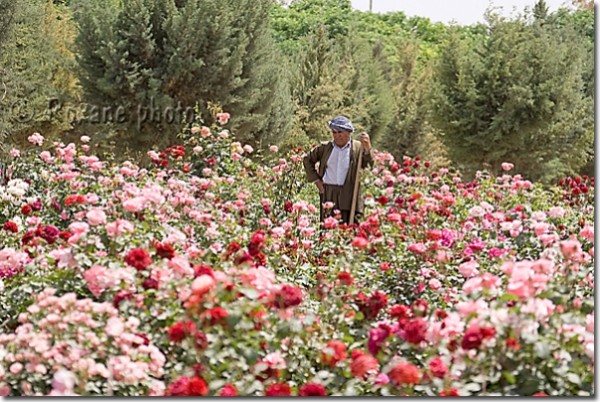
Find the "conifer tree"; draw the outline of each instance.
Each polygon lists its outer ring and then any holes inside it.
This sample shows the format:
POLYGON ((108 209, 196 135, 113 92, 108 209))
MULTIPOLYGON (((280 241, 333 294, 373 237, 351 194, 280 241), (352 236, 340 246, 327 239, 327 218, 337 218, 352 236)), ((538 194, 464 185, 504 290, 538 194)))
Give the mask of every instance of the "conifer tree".
POLYGON ((582 117, 594 115, 584 95, 581 68, 585 54, 581 45, 556 34, 549 25, 539 20, 529 23, 523 19, 508 20, 490 14, 487 38, 481 43, 468 43, 454 32, 441 52, 437 70, 437 91, 432 110, 432 116, 437 127, 441 130, 452 160, 467 171, 486 168, 498 174, 502 162, 513 162, 517 172, 526 174, 529 178, 548 180, 564 172, 576 170, 584 161, 580 156, 593 137, 589 120, 582 117))
POLYGON ((135 146, 142 151, 147 144, 173 142, 183 123, 191 117, 188 112, 198 104, 206 125, 210 123, 209 104, 215 104, 232 115, 231 128, 241 140, 255 144, 262 140, 271 142, 284 133, 288 125, 291 106, 286 82, 277 63, 277 54, 267 26, 271 0, 249 1, 185 0, 126 0, 122 6, 114 3, 116 10, 109 12, 94 5, 92 0, 79 0, 81 9, 88 11, 79 13, 81 32, 79 39, 83 80, 90 100, 105 105, 116 104, 124 106, 136 121, 119 126, 121 138, 136 137, 135 146))
POLYGON ((74 26, 70 18, 70 11, 64 6, 55 4, 51 1, 19 0, 13 6, 12 31, 0 48, 0 143, 3 148, 26 145, 26 138, 33 131, 40 131, 49 139, 56 138, 57 134, 71 127, 69 117, 66 113, 66 109, 74 106, 78 96, 78 89, 76 78, 73 73, 74 57, 69 47, 74 38, 74 26))
POLYGON ((390 63, 390 70, 388 74, 391 90, 395 103, 393 117, 386 135, 376 140, 376 146, 393 154, 396 160, 401 160, 404 155, 415 156, 422 148, 422 143, 428 130, 427 119, 427 104, 426 100, 430 89, 431 73, 429 66, 419 64, 419 42, 413 39, 397 40, 396 51, 393 63, 390 63))

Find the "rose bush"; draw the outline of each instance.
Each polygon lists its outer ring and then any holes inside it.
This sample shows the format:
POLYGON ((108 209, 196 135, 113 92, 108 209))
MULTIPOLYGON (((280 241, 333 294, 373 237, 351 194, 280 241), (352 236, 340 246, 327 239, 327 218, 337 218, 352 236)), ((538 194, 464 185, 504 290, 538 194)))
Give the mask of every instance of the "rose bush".
POLYGON ((469 183, 448 169, 432 170, 428 162, 417 157, 396 161, 388 153, 376 153, 374 168, 363 172, 366 213, 359 223, 349 227, 331 219, 320 229, 316 191, 304 183, 301 148, 280 156, 276 147, 256 151, 235 141, 224 127, 230 117, 223 113, 213 128, 194 123, 171 148, 149 151, 150 164, 116 163, 94 157, 90 144, 46 144, 37 136, 32 139, 40 150, 13 153, 9 181, 0 188, 0 394, 5 395, 257 395, 261 396, 364 395, 590 395, 594 393, 594 243, 593 178, 567 178, 552 188, 544 188, 508 171, 498 178, 482 172, 469 183))

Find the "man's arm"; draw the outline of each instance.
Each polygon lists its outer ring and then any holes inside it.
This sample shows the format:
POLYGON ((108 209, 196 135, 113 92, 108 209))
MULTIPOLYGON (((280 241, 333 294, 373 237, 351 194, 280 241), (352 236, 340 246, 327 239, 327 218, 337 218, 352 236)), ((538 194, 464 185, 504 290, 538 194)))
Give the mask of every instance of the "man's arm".
POLYGON ((320 177, 316 168, 316 163, 320 161, 322 157, 324 148, 324 144, 321 144, 312 149, 303 159, 303 164, 305 169, 307 181, 316 184, 318 189, 320 193, 323 193, 324 189, 321 176, 320 177))
POLYGON ((323 154, 324 145, 318 145, 306 154, 306 155, 303 159, 303 163, 305 170, 306 174, 306 178, 308 182, 314 182, 321 179, 316 168, 316 163, 319 162, 323 154))

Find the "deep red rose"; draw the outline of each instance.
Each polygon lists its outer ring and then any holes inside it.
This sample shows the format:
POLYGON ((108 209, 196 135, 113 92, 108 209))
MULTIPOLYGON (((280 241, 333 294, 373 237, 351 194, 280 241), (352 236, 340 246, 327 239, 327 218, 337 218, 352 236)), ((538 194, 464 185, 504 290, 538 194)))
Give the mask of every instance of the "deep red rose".
POLYGON ((461 347, 466 350, 473 349, 477 349, 481 345, 483 338, 482 334, 479 328, 471 328, 466 331, 464 335, 461 343, 461 347))
POLYGON ((180 342, 186 338, 190 331, 189 322, 175 322, 172 326, 168 328, 168 339, 172 342, 176 343, 180 342))
POLYGON ((37 199, 35 201, 31 203, 31 207, 33 211, 40 211, 42 208, 42 204, 41 200, 37 199))
POLYGON ((151 256, 145 249, 141 248, 135 248, 130 250, 124 260, 127 264, 135 268, 139 271, 145 270, 152 262, 151 256))
POLYGON ((427 329, 427 324, 422 318, 418 317, 419 318, 410 319, 404 324, 403 329, 402 337, 407 341, 414 344, 417 344, 425 340, 427 329))
POLYGON ((218 395, 224 397, 230 397, 237 396, 238 392, 234 385, 230 384, 225 384, 221 390, 220 390, 218 395))
POLYGON ((143 288, 147 290, 150 289, 158 289, 159 283, 156 279, 150 278, 146 278, 141 284, 143 288))
POLYGON ((28 204, 22 206, 21 211, 22 214, 28 216, 32 211, 32 207, 28 204))
POLYGON ((16 223, 12 221, 8 221, 4 223, 3 228, 5 230, 9 232, 16 233, 18 232, 18 227, 16 223))
POLYGON ((412 312, 409 307, 401 304, 396 305, 392 306, 389 309, 389 313, 392 318, 400 319, 404 319, 412 317, 412 312))
POLYGON ((132 294, 127 291, 123 289, 118 291, 115 295, 113 299, 113 307, 118 308, 120 303, 124 300, 129 300, 133 298, 133 294, 132 294))
POLYGON ((344 285, 349 286, 353 284, 353 279, 352 275, 348 272, 341 272, 337 275, 337 279, 341 282, 340 283, 344 285))
POLYGON ((198 277, 202 275, 207 275, 213 278, 214 278, 214 272, 210 266, 202 264, 201 264, 194 266, 194 277, 198 277))
POLYGON ((208 319, 210 325, 214 325, 224 320, 228 315, 227 311, 224 309, 220 307, 215 307, 204 311, 203 316, 208 319))
POLYGON ((323 385, 316 383, 308 383, 301 386, 298 391, 298 396, 326 396, 326 391, 323 385))
POLYGON ((303 295, 301 289, 295 286, 287 285, 283 285, 280 290, 276 293, 274 303, 275 306, 282 309, 299 305, 303 299, 303 295))
POLYGON ((156 242, 155 247, 156 251, 156 255, 160 257, 161 258, 171 259, 175 256, 175 252, 173 247, 169 244, 164 244, 156 242))
POLYGON ((435 377, 442 379, 448 374, 448 368, 445 363, 441 357, 437 356, 432 359, 429 363, 429 369, 432 375, 435 377))
POLYGON ((268 396, 272 397, 285 396, 290 396, 291 394, 291 390, 290 386, 286 383, 276 383, 267 387, 265 391, 265 395, 268 396))
POLYGON ((43 239, 47 241, 48 244, 53 244, 59 237, 60 232, 59 229, 51 225, 47 225, 42 228, 40 235, 43 239))
POLYGON ((455 397, 460 396, 457 389, 450 387, 452 388, 448 388, 441 391, 439 395, 443 397, 455 397))

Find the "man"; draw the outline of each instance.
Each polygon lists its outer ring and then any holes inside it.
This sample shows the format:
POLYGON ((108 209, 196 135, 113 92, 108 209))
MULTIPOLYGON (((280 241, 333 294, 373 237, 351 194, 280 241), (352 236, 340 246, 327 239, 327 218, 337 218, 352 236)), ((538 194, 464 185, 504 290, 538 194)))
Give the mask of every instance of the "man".
MULTIPOLYGON (((303 162, 308 181, 316 184, 321 198, 320 215, 321 222, 337 208, 341 213, 341 218, 344 223, 349 224, 354 186, 357 179, 359 153, 363 151, 361 169, 373 164, 370 139, 368 133, 362 132, 359 137, 360 141, 350 139, 354 128, 351 121, 346 116, 337 116, 328 123, 332 133, 333 140, 319 145, 311 150, 304 158, 303 162), (325 210, 324 206, 325 202, 333 202, 333 208, 325 210)), ((355 214, 355 222, 357 215, 362 215, 364 205, 359 184, 355 214)))

